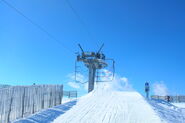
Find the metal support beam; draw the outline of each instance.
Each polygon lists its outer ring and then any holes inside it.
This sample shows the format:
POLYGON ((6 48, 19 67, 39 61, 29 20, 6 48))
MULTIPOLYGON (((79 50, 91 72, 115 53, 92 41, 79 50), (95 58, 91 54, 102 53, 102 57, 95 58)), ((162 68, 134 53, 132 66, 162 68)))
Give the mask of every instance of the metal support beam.
MULTIPOLYGON (((98 51, 99 52, 84 52, 84 51, 80 44, 78 44, 79 48, 80 48, 82 53, 77 55, 77 59, 76 61, 79 62, 84 62, 84 64, 89 70, 89 75, 88 88, 88 92, 92 92, 90 91, 94 90, 94 86, 96 74, 96 71, 107 67, 108 65, 105 60, 106 60, 105 57, 106 56, 102 53, 100 53, 104 45, 104 44, 102 45, 98 51)), ((77 83, 76 79, 77 73, 76 75, 77 71, 76 66, 76 62, 75 63, 75 80, 77 83)))
POLYGON ((94 90, 94 85, 95 79, 96 67, 95 69, 94 64, 90 64, 89 69, 89 79, 88 88, 88 92, 92 92, 90 91, 94 90))

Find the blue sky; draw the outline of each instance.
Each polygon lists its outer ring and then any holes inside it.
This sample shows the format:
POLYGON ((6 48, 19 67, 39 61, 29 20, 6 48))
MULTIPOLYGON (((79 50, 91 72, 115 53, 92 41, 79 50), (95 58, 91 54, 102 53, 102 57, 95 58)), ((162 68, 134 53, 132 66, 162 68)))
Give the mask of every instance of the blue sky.
MULTIPOLYGON (((2 2, 0 2, 0 84, 23 85, 28 85, 33 83, 44 84, 65 84, 69 81, 67 75, 74 72, 74 63, 75 57, 74 52, 79 51, 77 44, 79 43, 88 51, 96 49, 104 42, 105 46, 103 50, 107 57, 114 58, 116 62, 116 73, 120 75, 128 78, 133 87, 140 92, 143 93, 143 86, 145 81, 149 81, 151 84, 161 80, 168 88, 171 94, 185 94, 184 85, 185 87, 185 11, 185 0, 126 0, 70 0, 70 2, 79 16, 74 13, 65 0, 6 0, 20 10, 24 14, 43 27, 60 41, 64 45, 74 51, 70 52, 49 37, 44 33, 2 2)), ((66 90, 73 89, 65 86, 66 90)))

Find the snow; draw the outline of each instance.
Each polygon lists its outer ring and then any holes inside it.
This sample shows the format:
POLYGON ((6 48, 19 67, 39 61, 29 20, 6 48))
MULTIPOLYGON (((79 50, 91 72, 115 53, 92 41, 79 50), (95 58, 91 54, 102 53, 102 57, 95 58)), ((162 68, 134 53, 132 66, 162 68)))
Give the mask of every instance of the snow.
POLYGON ((114 86, 112 86, 116 84, 106 83, 101 83, 96 86, 95 90, 88 94, 82 97, 77 100, 65 100, 70 102, 45 110, 29 117, 24 119, 19 120, 13 123, 72 123, 185 123, 185 108, 180 108, 174 105, 162 100, 147 100, 137 92, 132 89, 125 89, 124 87, 122 92, 121 89, 114 86))
POLYGON ((185 108, 185 103, 171 103, 174 105, 180 108, 185 108))
POLYGON ((71 101, 58 106, 56 106, 52 108, 47 109, 37 113, 26 118, 20 119, 13 122, 11 123, 50 123, 59 116, 63 114, 68 110, 70 110, 71 107, 76 104, 77 101, 75 100, 73 100, 71 101))
POLYGON ((112 89, 108 86, 105 84, 101 84, 93 91, 87 95, 79 99, 79 100, 76 105, 64 114, 59 117, 55 119, 53 123, 124 123, 166 123, 165 120, 161 119, 157 113, 153 110, 152 106, 138 93, 134 91, 119 91, 112 89))
POLYGON ((160 117, 166 121, 168 122, 166 123, 185 123, 185 110, 181 108, 179 108, 175 106, 174 105, 167 102, 163 100, 158 100, 152 99, 154 100, 150 100, 148 101, 156 112, 157 112, 160 117))
POLYGON ((73 98, 63 97, 62 100, 62 104, 69 102, 71 102, 78 99, 79 98, 73 98))

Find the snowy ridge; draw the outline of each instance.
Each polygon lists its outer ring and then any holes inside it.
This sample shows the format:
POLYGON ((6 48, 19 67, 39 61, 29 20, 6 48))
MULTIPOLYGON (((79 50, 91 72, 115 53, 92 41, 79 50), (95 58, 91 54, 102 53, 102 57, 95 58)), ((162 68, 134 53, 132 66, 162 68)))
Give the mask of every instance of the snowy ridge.
POLYGON ((68 110, 70 110, 71 107, 76 104, 77 100, 73 100, 73 101, 68 102, 58 106, 56 106, 52 108, 47 109, 37 113, 26 118, 20 119, 13 122, 11 123, 50 123, 59 116, 63 114, 68 110))
POLYGON ((184 108, 185 110, 185 103, 171 103, 174 105, 180 108, 184 108))
POLYGON ((159 100, 147 100, 137 92, 129 90, 125 91, 121 91, 111 87, 113 86, 108 84, 101 84, 97 86, 95 90, 88 94, 76 100, 71 101, 61 105, 43 111, 27 118, 14 122, 15 123, 72 123, 185 123, 185 111, 183 108, 179 108, 165 101, 159 100))
POLYGON ((153 109, 150 105, 139 93, 135 92, 131 92, 117 91, 113 89, 106 85, 102 84, 102 86, 98 85, 98 88, 92 92, 85 96, 80 99, 79 100, 75 106, 64 114, 57 118, 53 123, 124 123, 167 123, 163 120, 159 116, 153 109))
POLYGON ((167 102, 162 100, 157 100, 153 99, 148 101, 152 106, 154 110, 158 113, 161 118, 165 120, 169 123, 185 123, 185 110, 183 108, 179 108, 167 102))

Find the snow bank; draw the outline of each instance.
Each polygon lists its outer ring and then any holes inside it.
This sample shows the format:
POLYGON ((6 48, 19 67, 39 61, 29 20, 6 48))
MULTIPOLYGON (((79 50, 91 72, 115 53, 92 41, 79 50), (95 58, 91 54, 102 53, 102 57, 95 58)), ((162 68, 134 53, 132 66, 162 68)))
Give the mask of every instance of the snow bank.
POLYGON ((114 87, 113 89, 111 84, 103 84, 101 83, 96 86, 95 90, 85 96, 81 97, 75 106, 68 111, 67 112, 56 119, 55 119, 53 123, 164 123, 166 122, 160 119, 160 118, 155 112, 152 108, 139 93, 132 91, 128 92, 124 91, 120 91, 120 89, 116 90, 114 87))
POLYGON ((159 100, 147 100, 138 93, 126 88, 131 86, 123 87, 118 88, 112 85, 125 85, 118 83, 100 83, 96 85, 95 90, 88 94, 78 99, 78 101, 72 101, 64 104, 44 111, 34 115, 25 119, 20 120, 14 123, 73 123, 185 123, 185 111, 183 108, 179 108, 165 101, 159 100))
POLYGON ((33 115, 26 118, 20 119, 13 122, 11 123, 50 123, 59 116, 63 114, 68 110, 70 110, 71 107, 76 104, 77 101, 75 100, 73 100, 71 101, 58 106, 55 106, 55 107, 44 110, 33 115))
POLYGON ((185 108, 185 103, 171 103, 174 105, 180 108, 185 108))
POLYGON ((153 99, 154 100, 150 100, 148 101, 156 112, 157 112, 160 117, 166 121, 168 122, 166 123, 185 123, 185 110, 181 108, 179 108, 165 101, 161 100, 157 100, 153 99))

